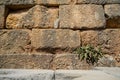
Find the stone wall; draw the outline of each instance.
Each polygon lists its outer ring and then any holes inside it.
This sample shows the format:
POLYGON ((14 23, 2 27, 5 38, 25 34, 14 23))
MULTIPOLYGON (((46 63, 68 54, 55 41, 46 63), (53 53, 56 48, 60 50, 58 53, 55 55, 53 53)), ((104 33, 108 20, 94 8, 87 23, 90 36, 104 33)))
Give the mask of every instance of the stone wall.
POLYGON ((0 0, 0 68, 29 68, 52 69, 88 69, 90 66, 83 61, 83 62, 79 60, 76 54, 72 54, 72 51, 76 48, 80 46, 84 46, 90 44, 94 46, 95 47, 99 46, 101 47, 103 52, 107 54, 107 59, 108 63, 106 63, 106 59, 101 61, 103 61, 103 62, 102 66, 120 66, 120 62, 119 57, 120 59, 120 25, 120 0, 0 0), (116 64, 110 64, 112 63, 110 62, 114 63, 116 64))

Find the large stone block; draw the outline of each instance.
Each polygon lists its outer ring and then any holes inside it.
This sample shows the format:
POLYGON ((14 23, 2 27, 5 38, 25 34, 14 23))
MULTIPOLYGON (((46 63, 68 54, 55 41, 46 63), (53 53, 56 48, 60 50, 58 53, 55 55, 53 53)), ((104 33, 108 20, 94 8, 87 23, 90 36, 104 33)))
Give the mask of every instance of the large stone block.
POLYGON ((112 28, 110 27, 115 28, 120 28, 120 4, 110 4, 112 5, 108 4, 110 5, 105 5, 105 14, 106 14, 108 19, 107 20, 107 27, 109 27, 112 28))
POLYGON ((72 1, 70 0, 36 0, 36 3, 39 4, 50 5, 54 6, 64 4, 68 4, 72 1))
POLYGON ((29 44, 30 42, 30 34, 29 36, 30 31, 28 30, 0 30, 0 54, 4 54, 17 53, 23 53, 24 51, 25 46, 29 44))
POLYGON ((62 49, 68 49, 75 48, 79 46, 80 46, 81 42, 80 44, 80 38, 79 31, 66 30, 58 29, 33 29, 32 32, 32 36, 31 40, 32 46, 36 48, 37 49, 48 49, 46 50, 51 49, 57 49, 55 48, 62 49))
POLYGON ((60 13, 59 11, 60 19, 60 28, 68 28, 77 29, 81 29, 96 28, 104 28, 105 24, 105 20, 103 7, 100 5, 89 4, 86 4, 82 5, 71 5, 73 6, 69 5, 66 5, 60 6, 60 13))
POLYGON ((4 28, 5 24, 5 6, 4 5, 0 5, 0 28, 4 28))
POLYGON ((85 31, 81 32, 82 41, 82 45, 85 45, 90 44, 94 46, 98 46, 102 48, 103 52, 107 53, 111 53, 112 55, 112 53, 119 54, 120 52, 120 47, 119 49, 120 45, 120 33, 119 35, 120 31, 119 29, 105 29, 107 30, 103 30, 97 31, 98 30, 94 31, 90 30, 89 31, 85 31))
POLYGON ((84 61, 82 61, 79 59, 77 54, 68 54, 64 53, 66 54, 56 54, 54 58, 53 57, 52 67, 50 68, 55 69, 66 69, 70 70, 73 69, 71 70, 76 69, 90 69, 93 67, 91 66, 84 61))
POLYGON ((9 68, 16 69, 50 69, 50 65, 53 58, 54 57, 50 54, 11 54, 3 55, 4 54, 0 55, 0 68, 4 68, 9 69, 7 68, 11 69, 9 68))
POLYGON ((43 6, 37 5, 32 8, 26 11, 27 10, 22 10, 15 12, 10 13, 7 18, 6 23, 6 27, 9 28, 53 28, 54 26, 54 22, 57 20, 58 16, 58 9, 56 8, 48 8, 43 6))
POLYGON ((36 70, 28 69, 30 70, 24 69, 25 70, 21 69, 1 69, 0 72, 0 80, 55 80, 53 79, 54 73, 54 71, 50 70, 36 70))
POLYGON ((102 71, 92 70, 86 71, 88 70, 58 70, 56 71, 55 72, 55 76, 56 80, 119 80, 120 78, 112 75, 109 75, 109 74, 102 71))

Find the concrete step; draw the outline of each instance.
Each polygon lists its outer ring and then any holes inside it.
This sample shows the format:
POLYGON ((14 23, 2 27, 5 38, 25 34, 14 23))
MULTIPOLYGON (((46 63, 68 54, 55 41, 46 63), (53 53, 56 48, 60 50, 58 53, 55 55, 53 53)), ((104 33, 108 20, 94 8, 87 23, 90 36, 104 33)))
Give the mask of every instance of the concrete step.
POLYGON ((3 69, 1 70, 0 71, 0 80, 53 80, 54 76, 54 71, 50 70, 31 70, 17 69, 3 69))
POLYGON ((0 69, 0 80, 120 80, 120 68, 105 68, 103 69, 99 68, 95 68, 98 70, 55 70, 57 71, 51 70, 46 70, 30 69, 0 69), (108 72, 111 71, 110 73, 108 72), (112 72, 113 70, 113 74, 112 72), (116 73, 114 73, 115 71, 116 73), (116 75, 117 74, 117 77, 116 75))

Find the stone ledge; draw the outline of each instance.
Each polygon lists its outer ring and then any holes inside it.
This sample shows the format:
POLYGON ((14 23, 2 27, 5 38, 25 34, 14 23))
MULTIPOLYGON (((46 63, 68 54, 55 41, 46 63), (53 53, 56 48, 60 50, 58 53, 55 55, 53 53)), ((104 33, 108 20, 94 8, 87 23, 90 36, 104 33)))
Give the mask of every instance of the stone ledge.
POLYGON ((22 79, 27 80, 120 80, 120 68, 115 68, 101 67, 103 68, 98 67, 94 69, 99 69, 97 70, 57 70, 55 71, 51 70, 47 70, 33 69, 0 69, 0 80, 24 80, 22 79), (110 73, 106 73, 109 72, 110 71, 115 71, 110 73), (104 72, 105 71, 107 71, 108 72, 104 72), (117 72, 117 73, 113 73, 116 72, 117 72), (115 75, 117 74, 117 76, 115 75))
POLYGON ((89 70, 57 70, 59 71, 55 71, 55 79, 58 80, 119 80, 120 78, 107 74, 101 71, 89 70))
POLYGON ((53 80, 54 76, 54 71, 50 70, 29 70, 15 69, 1 69, 0 72, 0 80, 53 80))

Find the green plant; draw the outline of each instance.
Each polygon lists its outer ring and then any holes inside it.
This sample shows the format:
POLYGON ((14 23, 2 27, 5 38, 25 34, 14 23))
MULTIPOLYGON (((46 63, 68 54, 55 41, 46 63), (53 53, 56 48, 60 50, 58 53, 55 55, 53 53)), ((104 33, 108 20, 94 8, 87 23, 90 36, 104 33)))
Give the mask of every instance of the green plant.
POLYGON ((80 60, 85 60, 88 64, 92 64, 93 65, 98 62, 98 61, 103 55, 103 53, 102 53, 100 48, 94 48, 93 46, 89 45, 81 47, 80 47, 75 50, 75 53, 77 53, 80 60))

